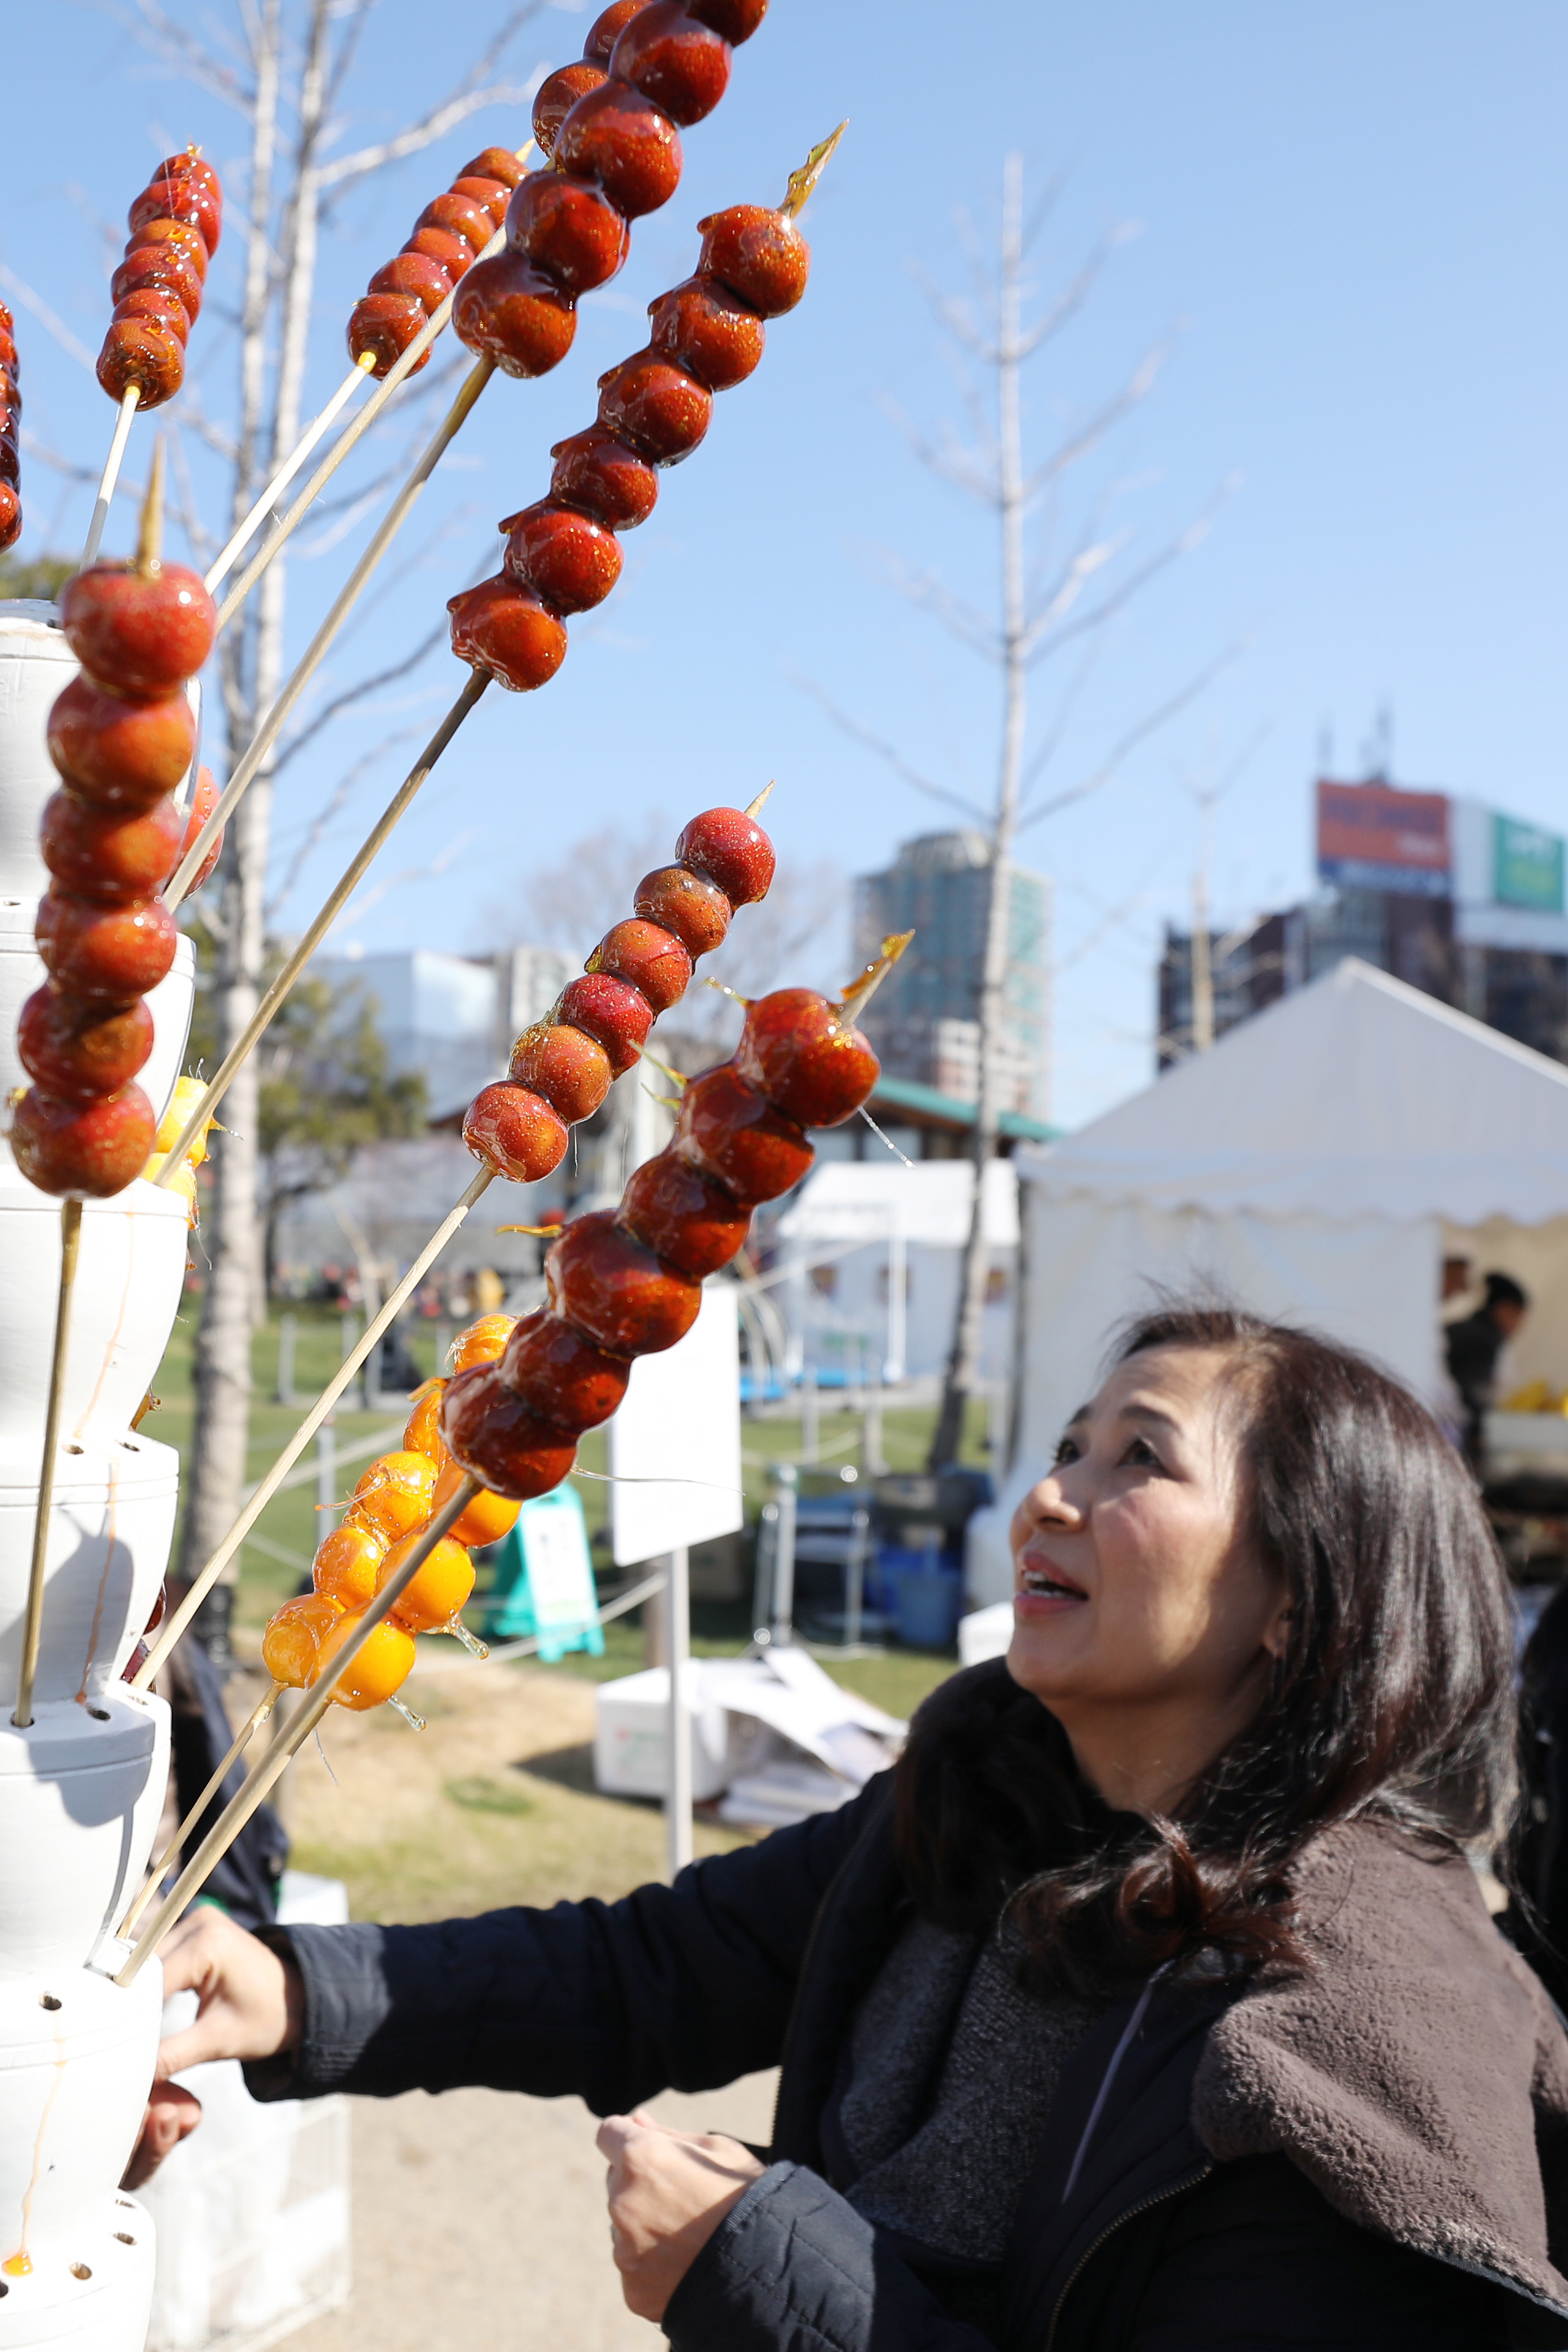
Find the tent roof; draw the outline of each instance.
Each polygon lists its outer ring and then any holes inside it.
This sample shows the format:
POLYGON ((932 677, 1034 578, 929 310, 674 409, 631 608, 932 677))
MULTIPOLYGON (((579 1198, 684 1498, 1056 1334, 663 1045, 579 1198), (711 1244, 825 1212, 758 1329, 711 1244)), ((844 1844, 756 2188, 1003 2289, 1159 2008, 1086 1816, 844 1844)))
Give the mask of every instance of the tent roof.
MULTIPOLYGON (((973 1199, 973 1164, 967 1160, 929 1160, 902 1166, 889 1157, 865 1162, 826 1161, 814 1171, 778 1223, 782 1237, 808 1244, 828 1242, 885 1242, 895 1230, 909 1243, 959 1248, 966 1239, 973 1199)), ((1018 1237, 1016 1177, 1012 1161, 994 1159, 987 1163, 984 1202, 987 1243, 997 1249, 1016 1246, 1018 1237)))
POLYGON ((1349 958, 1305 989, 1287 996, 1052 1150, 1018 1155, 1021 1171, 1049 1195, 1089 1194, 1170 1209, 1198 1207, 1342 1220, 1375 1216, 1404 1222, 1432 1216, 1467 1226, 1496 1215, 1531 1225, 1568 1213, 1568 1069, 1358 960, 1349 958))

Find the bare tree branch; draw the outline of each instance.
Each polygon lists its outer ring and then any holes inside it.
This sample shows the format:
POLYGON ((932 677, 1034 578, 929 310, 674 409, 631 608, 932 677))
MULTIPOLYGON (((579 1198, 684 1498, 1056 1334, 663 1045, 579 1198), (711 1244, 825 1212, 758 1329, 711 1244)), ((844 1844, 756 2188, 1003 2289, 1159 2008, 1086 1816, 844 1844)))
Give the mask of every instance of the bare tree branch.
POLYGON ((321 188, 339 194, 364 176, 429 145, 474 112, 488 105, 528 103, 550 68, 541 66, 524 85, 486 85, 486 79, 521 28, 539 13, 543 0, 527 0, 527 5, 512 9, 479 58, 455 89, 419 120, 387 140, 366 146, 321 166, 321 188))
POLYGON ((384 670, 359 681, 330 699, 275 755, 272 772, 276 776, 316 737, 348 709, 386 685, 411 675, 435 647, 447 637, 447 624, 444 619, 405 656, 384 670))
POLYGON ((392 748, 411 739, 416 730, 404 729, 390 733, 360 757, 342 778, 326 803, 316 813, 296 849, 282 877, 268 899, 268 919, 269 929, 275 923, 281 908, 286 906, 305 867, 327 829, 349 800, 362 777, 377 764, 392 748))
POLYGON ((1096 793, 1110 782, 1131 752, 1196 699, 1245 650, 1247 640, 1240 640, 1225 649, 1166 700, 1134 724, 1115 744, 1107 758, 1089 778, 1020 814, 1017 827, 1020 831, 1096 793))
POLYGON ((46 301, 8 266, 0 265, 0 280, 15 297, 45 328, 51 337, 72 359, 90 372, 96 367, 93 356, 46 301))
POLYGON ((973 820, 985 824, 989 814, 973 802, 933 782, 911 767, 895 749, 841 709, 819 684, 792 671, 792 681, 816 700, 831 721, 851 739, 877 755, 913 789, 954 806, 973 820))

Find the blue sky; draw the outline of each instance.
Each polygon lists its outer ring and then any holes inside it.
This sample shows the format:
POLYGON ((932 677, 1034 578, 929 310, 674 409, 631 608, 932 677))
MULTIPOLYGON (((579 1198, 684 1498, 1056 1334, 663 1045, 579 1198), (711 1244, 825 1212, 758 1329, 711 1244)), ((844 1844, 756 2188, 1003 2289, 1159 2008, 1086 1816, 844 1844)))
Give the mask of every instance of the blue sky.
MULTIPOLYGON (((833 728, 813 686, 944 785, 984 792, 995 770, 995 678, 882 582, 884 551, 983 604, 994 595, 994 557, 985 520, 914 463, 886 404, 933 431, 958 405, 943 345, 914 273, 956 287, 965 268, 954 210, 993 230, 1005 152, 1024 153, 1032 189, 1060 184, 1039 262, 1048 289, 1115 226, 1131 224, 1087 310, 1031 373, 1027 424, 1037 452, 1168 341, 1159 385, 1083 477, 1129 532, 1128 562, 1156 549, 1228 487, 1213 530, 1110 632, 1050 772, 1056 790, 1093 773, 1111 743, 1221 655, 1234 655, 1214 685, 1096 793, 1027 835, 1026 860, 1057 882, 1056 1115, 1075 1125, 1148 1080, 1159 922, 1185 909, 1199 828, 1191 787, 1231 777, 1215 818, 1214 899, 1226 920, 1299 894, 1310 882, 1309 786, 1321 740, 1352 774, 1386 704, 1399 779, 1466 792, 1553 826, 1564 826, 1563 93, 1568 15, 1546 5, 1147 5, 855 7, 776 0, 714 118, 687 134, 685 179, 670 206, 639 225, 624 276, 584 308, 574 351, 549 380, 492 384, 321 691, 402 659, 484 558, 497 518, 544 493, 550 442, 592 419, 595 376, 637 344, 645 302, 692 267, 699 215, 728 201, 777 198, 789 167, 842 115, 851 131, 806 221, 816 261, 805 304, 774 327, 757 377, 719 401, 708 443, 666 481, 612 601, 578 625, 562 676, 537 698, 488 697, 383 860, 384 890, 335 944, 478 946, 524 922, 529 880, 584 836, 780 784, 769 815, 785 864, 863 871, 947 817, 833 728)), ((94 352, 109 314, 103 239, 162 151, 194 137, 225 170, 242 152, 236 118, 143 57, 110 12, 52 0, 7 23, 9 110, 0 257, 94 352)), ((352 299, 426 200, 479 144, 525 135, 521 108, 493 110, 354 196, 323 259, 310 404, 338 383, 352 299)), ((348 102, 347 144, 384 133, 440 93, 503 13, 487 0, 439 16, 411 0, 379 0, 348 102)), ((460 680, 441 649, 295 762, 279 790, 280 859, 365 749, 395 729, 428 730, 460 680)), ((112 415, 80 363, 20 310, 26 425, 58 452, 96 468, 112 415)), ((303 921, 406 764, 406 743, 368 770, 306 864, 281 919, 303 921)), ((290 640, 299 646, 374 521, 371 509, 312 539, 289 573, 290 640)), ((28 549, 77 542, 89 499, 27 459, 28 549)), ((590 12, 547 7, 518 38, 514 76, 576 54, 590 12)), ((233 399, 234 347, 210 310, 193 338, 193 380, 215 416, 233 399)), ((831 929, 784 978, 831 978, 843 949, 831 929)), ((232 22, 231 0, 167 0, 190 27, 232 22)), ((233 290, 235 239, 215 264, 214 287, 233 290)))

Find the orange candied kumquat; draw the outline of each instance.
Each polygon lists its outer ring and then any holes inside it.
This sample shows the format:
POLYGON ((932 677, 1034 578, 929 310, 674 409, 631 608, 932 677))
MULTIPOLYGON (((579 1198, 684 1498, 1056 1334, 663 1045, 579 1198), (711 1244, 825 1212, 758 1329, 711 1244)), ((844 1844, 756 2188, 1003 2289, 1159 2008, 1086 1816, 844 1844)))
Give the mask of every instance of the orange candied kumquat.
MULTIPOLYGON (((458 1544, 478 1549, 500 1540, 515 1524, 521 1503, 482 1489, 468 1504, 448 1532, 458 1544)), ((450 1464, 441 1471, 435 1491, 434 1510, 438 1511, 454 1496, 465 1475, 456 1464, 450 1464)))
POLYGON ((479 1364, 490 1363, 500 1357, 519 1318, 504 1313, 492 1313, 482 1316, 457 1335, 449 1352, 449 1366, 454 1373, 479 1364))
POLYGON ((343 1609, 363 1610, 376 1591, 377 1573, 388 1549, 388 1539, 378 1528, 361 1522, 351 1513, 338 1528, 330 1531, 318 1545, 313 1565, 313 1579, 317 1593, 323 1594, 343 1609))
POLYGON ((342 1620, 342 1611, 334 1601, 315 1592, 287 1601, 274 1614, 264 1633, 262 1653, 264 1664, 274 1680, 289 1687, 304 1688, 318 1672, 322 1645, 342 1620))
POLYGON ((353 1518, 379 1531, 391 1544, 423 1528, 430 1517, 437 1467, 426 1454, 405 1449, 380 1456, 368 1466, 354 1488, 350 1508, 353 1518))
MULTIPOLYGON (((464 1545, 447 1537, 437 1541, 392 1609, 392 1620, 413 1633, 435 1633, 446 1630, 471 1597, 476 1573, 464 1545)), ((389 1552, 378 1575, 378 1591, 395 1575, 418 1538, 406 1539, 389 1552)))
MULTIPOLYGON (((372 1631, 363 1647, 332 1692, 333 1702, 355 1711, 365 1711, 384 1704, 396 1694, 416 1664, 416 1644, 410 1633, 390 1621, 384 1621, 372 1631)), ((324 1673, 340 1648, 353 1635, 359 1626, 363 1612, 342 1615, 335 1628, 322 1643, 312 1682, 324 1673)))

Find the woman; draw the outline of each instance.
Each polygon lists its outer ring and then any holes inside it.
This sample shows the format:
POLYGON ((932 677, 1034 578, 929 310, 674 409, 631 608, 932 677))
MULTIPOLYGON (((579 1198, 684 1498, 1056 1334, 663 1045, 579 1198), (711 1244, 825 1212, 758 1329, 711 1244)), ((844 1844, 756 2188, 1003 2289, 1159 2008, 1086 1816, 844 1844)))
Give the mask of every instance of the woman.
POLYGON ((1232 1312, 1183 1308, 1142 1321, 1014 1521, 1016 1631, 1007 1662, 954 1675, 919 1711, 904 1759, 847 1808, 625 1898, 418 1927, 274 1930, 265 1944, 202 1914, 168 1948, 169 1982, 200 1989, 199 2022, 164 2048, 166 2072, 217 2053, 244 2057, 258 2096, 486 2084, 583 2096, 604 2116, 615 2250, 628 2302, 685 2352, 1127 2352, 1568 2346, 1568 2042, 1535 1979, 1493 1929, 1461 1847, 1499 1832, 1513 1762, 1510 1616, 1500 1567, 1469 1478, 1424 1409, 1364 1360, 1320 1339, 1232 1312), (694 2091, 783 2060, 772 2150, 667 2132, 626 2111, 666 2084, 694 2091))

